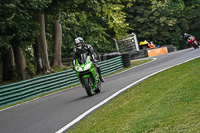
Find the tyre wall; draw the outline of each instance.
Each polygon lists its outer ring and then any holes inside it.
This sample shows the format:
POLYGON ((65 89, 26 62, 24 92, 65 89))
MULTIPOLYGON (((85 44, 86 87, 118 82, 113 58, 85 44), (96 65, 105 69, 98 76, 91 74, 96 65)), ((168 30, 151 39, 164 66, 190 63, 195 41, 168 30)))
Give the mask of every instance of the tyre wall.
POLYGON ((131 59, 129 53, 124 53, 123 52, 122 57, 124 68, 130 67, 131 65, 131 59))
POLYGON ((139 50, 141 51, 136 51, 132 53, 131 54, 130 56, 131 60, 142 58, 148 57, 148 55, 147 50, 139 50))

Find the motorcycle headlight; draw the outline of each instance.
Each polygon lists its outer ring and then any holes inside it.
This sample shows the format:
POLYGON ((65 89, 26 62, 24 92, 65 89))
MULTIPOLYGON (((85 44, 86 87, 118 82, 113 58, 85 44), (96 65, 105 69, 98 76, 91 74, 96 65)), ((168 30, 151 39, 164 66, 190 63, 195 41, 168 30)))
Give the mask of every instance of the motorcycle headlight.
POLYGON ((91 63, 88 63, 86 66, 85 64, 84 71, 90 69, 91 65, 91 63))
POLYGON ((77 66, 75 67, 76 71, 80 72, 83 71, 81 67, 77 66))

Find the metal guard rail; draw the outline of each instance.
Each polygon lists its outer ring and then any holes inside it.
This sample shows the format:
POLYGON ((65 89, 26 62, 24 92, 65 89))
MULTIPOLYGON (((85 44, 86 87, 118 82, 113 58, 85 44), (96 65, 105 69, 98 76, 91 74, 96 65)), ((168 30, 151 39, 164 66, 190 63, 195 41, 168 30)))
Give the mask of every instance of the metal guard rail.
MULTIPOLYGON (((44 94, 57 90, 74 85, 78 83, 79 83, 79 81, 77 77, 75 71, 71 70, 68 70, 60 72, 54 73, 39 77, 26 80, 6 85, 0 86, 0 107, 13 104, 19 102, 38 96, 44 94)), ((118 56, 118 57, 104 61, 98 63, 102 70, 102 75, 104 76, 111 73, 115 72, 124 68, 123 62, 122 60, 122 56, 118 56)))

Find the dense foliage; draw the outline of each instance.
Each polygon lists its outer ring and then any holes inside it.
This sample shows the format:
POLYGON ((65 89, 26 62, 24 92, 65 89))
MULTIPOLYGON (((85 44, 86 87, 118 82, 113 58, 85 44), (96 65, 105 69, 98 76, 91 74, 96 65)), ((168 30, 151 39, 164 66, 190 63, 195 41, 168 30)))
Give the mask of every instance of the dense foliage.
MULTIPOLYGON (((134 31, 138 36, 139 40, 142 41, 145 39, 153 41, 158 44, 163 45, 172 44, 176 46, 180 49, 185 47, 183 39, 183 35, 185 32, 189 33, 193 35, 199 40, 200 38, 200 30, 199 32, 200 27, 198 26, 200 23, 199 19, 200 15, 199 12, 200 8, 200 1, 198 0, 185 1, 183 0, 146 0, 148 1, 140 0, 136 0, 133 4, 131 8, 126 8, 124 9, 127 14, 127 20, 130 25, 130 27, 134 29, 134 31)), ((128 31, 131 32, 133 31, 128 31)))
POLYGON ((53 24, 57 19, 60 23, 62 28, 62 57, 71 57, 74 46, 74 39, 79 36, 83 37, 86 43, 88 43, 92 45, 97 53, 107 53, 116 51, 113 39, 135 32, 140 42, 146 39, 153 41, 157 44, 162 45, 167 45, 172 44, 176 46, 180 49, 185 47, 183 38, 183 34, 186 32, 195 36, 198 41, 200 40, 200 13, 200 0, 136 0, 72 0, 68 1, 60 0, 18 0, 12 1, 10 0, 4 1, 0 1, 0 15, 1 13, 0 22, 0 55, 1 65, 3 63, 3 59, 10 48, 15 46, 19 47, 23 50, 27 66, 32 70, 36 70, 38 58, 35 58, 37 49, 33 49, 36 43, 36 38, 40 33, 41 28, 39 24, 36 20, 37 13, 44 14, 45 22, 45 26, 41 29, 45 28, 46 42, 49 60, 51 64, 54 57, 55 33, 55 29, 53 24))

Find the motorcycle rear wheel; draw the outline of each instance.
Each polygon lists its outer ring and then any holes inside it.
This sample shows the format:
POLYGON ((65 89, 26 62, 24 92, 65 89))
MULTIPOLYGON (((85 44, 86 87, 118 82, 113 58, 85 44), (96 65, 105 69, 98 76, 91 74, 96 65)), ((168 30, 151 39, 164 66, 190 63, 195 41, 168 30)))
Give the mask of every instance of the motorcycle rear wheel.
POLYGON ((93 89, 92 88, 94 83, 93 82, 90 78, 86 77, 83 79, 83 82, 85 86, 86 92, 88 95, 88 96, 92 96, 94 93, 93 89))

